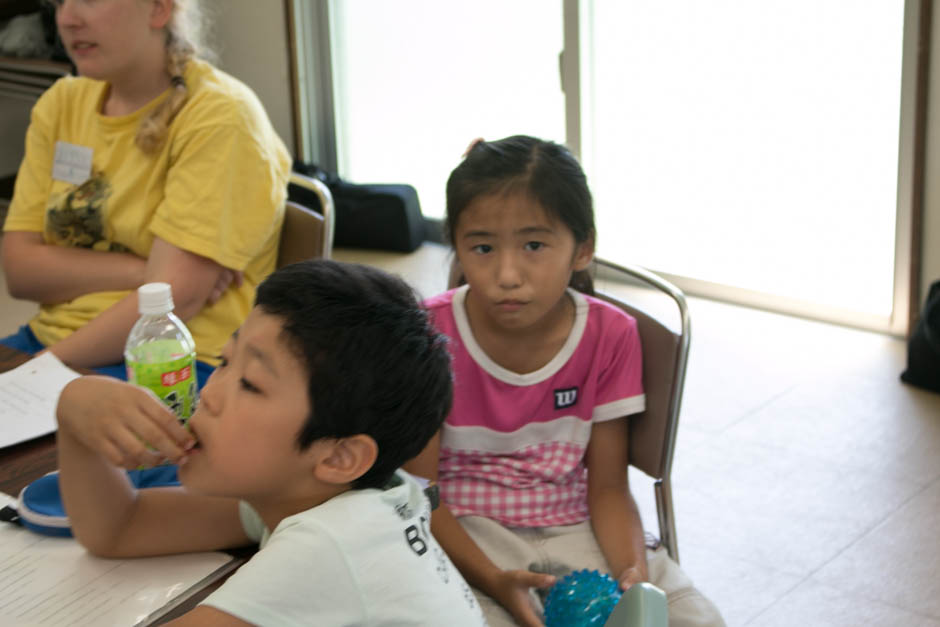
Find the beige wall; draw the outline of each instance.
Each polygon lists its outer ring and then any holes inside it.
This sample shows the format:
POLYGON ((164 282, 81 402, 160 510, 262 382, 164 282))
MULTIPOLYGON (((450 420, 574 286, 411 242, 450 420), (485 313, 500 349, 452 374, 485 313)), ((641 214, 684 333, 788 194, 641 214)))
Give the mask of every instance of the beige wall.
POLYGON ((932 281, 940 280, 940 9, 936 5, 933 12, 932 37, 932 44, 930 53, 927 128, 927 138, 925 168, 924 213, 922 240, 923 247, 921 275, 921 290, 922 302, 932 281))
POLYGON ((295 153, 294 146, 289 75, 289 50, 284 0, 204 0, 212 25, 211 41, 218 55, 218 67, 240 79, 253 89, 262 101, 275 128, 291 152, 295 153))
POLYGON ((28 100, 4 95, 0 95, 0 176, 12 175, 16 172, 22 160, 26 129, 28 125, 32 102, 28 100))

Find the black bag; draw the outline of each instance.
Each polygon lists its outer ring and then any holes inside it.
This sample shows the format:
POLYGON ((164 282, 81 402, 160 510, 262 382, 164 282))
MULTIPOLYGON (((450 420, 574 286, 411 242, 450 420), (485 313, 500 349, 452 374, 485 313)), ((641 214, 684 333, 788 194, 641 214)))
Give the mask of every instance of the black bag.
MULTIPOLYGON (((409 184, 356 184, 345 181, 315 165, 295 162, 294 170, 302 174, 320 179, 330 190, 335 206, 335 220, 334 245, 406 252, 410 252, 418 248, 425 238, 425 226, 416 189, 409 184)), ((304 204, 304 198, 292 196, 300 191, 289 185, 288 197, 304 204)))
POLYGON ((901 380, 907 383, 936 392, 940 393, 940 281, 935 281, 930 288, 927 300, 923 311, 908 342, 908 353, 907 368, 901 375, 901 380))

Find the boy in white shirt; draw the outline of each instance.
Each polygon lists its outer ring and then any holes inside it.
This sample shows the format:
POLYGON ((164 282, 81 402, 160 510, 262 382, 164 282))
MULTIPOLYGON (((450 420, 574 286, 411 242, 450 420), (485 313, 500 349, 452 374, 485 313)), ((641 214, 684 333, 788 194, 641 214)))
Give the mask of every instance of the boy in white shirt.
POLYGON ((111 558, 233 548, 261 540, 261 550, 217 591, 174 625, 396 625, 449 623, 452 627, 485 624, 472 592, 429 532, 430 505, 418 483, 397 468, 424 447, 449 412, 452 395, 449 356, 407 284, 376 269, 317 259, 277 270, 259 287, 255 307, 223 350, 222 362, 203 389, 198 409, 185 429, 149 391, 106 377, 82 377, 67 385, 58 404, 60 487, 75 537, 93 553, 111 558), (123 470, 166 460, 179 463, 182 487, 134 490, 123 470))

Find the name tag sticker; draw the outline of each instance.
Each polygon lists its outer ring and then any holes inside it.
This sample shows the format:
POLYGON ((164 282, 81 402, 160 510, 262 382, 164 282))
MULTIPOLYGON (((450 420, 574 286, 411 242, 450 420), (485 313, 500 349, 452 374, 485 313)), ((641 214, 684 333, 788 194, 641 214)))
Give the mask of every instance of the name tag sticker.
POLYGON ((93 148, 73 144, 61 141, 57 141, 55 145, 54 161, 52 171, 53 179, 79 185, 85 182, 91 175, 93 148))

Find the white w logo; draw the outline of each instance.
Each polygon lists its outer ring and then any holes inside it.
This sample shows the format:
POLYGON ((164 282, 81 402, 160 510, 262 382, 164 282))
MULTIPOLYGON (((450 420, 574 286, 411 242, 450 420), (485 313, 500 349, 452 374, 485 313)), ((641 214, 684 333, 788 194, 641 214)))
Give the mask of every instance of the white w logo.
POLYGON ((572 406, 577 402, 578 391, 578 387, 573 387, 554 391, 555 409, 560 409, 572 406))

